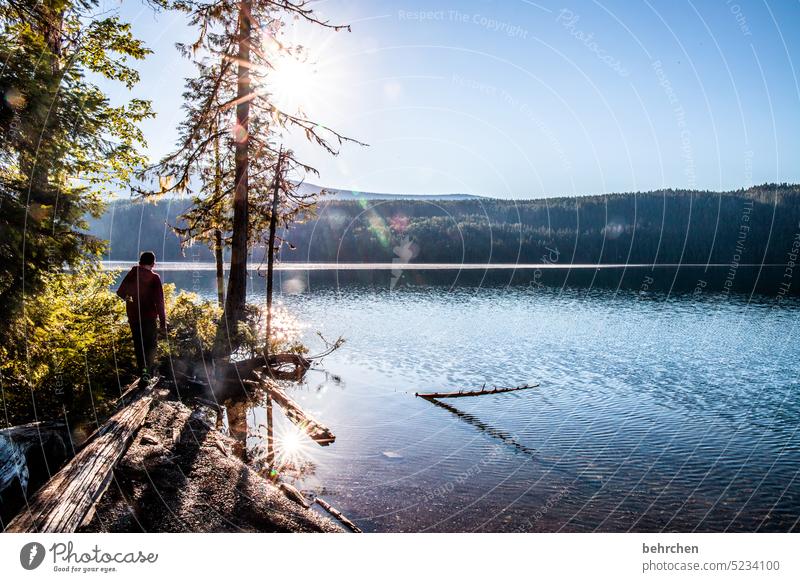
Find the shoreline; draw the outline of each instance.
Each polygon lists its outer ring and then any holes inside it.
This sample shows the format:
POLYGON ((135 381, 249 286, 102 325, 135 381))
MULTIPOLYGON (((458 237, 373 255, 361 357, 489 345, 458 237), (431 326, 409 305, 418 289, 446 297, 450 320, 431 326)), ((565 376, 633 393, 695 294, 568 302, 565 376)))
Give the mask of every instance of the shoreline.
MULTIPOLYGON (((686 263, 682 264, 672 263, 657 264, 635 263, 631 264, 617 263, 595 263, 568 264, 546 263, 524 263, 518 264, 496 263, 484 264, 478 263, 356 263, 284 262, 275 264, 275 271, 325 271, 404 270, 533 270, 648 269, 664 269, 731 268, 729 263, 694 264, 686 263)), ((213 262, 171 261, 161 261, 156 264, 157 271, 215 271, 216 267, 213 262)), ((112 270, 128 268, 136 264, 137 258, 129 261, 107 260, 102 261, 103 270, 112 270)), ((786 268, 786 264, 747 264, 741 263, 736 266, 742 268, 786 268)), ((262 270, 260 266, 249 266, 248 270, 255 271, 262 270)), ((229 264, 225 262, 225 271, 229 269, 229 264)))

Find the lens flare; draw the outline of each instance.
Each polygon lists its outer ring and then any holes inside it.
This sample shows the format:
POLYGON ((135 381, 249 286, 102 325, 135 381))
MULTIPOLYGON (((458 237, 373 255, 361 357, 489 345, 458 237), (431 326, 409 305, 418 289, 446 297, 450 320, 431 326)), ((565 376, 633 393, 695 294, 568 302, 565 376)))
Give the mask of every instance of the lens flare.
POLYGON ((276 463, 279 468, 296 468, 302 466, 304 462, 308 457, 310 452, 310 439, 297 427, 292 425, 283 429, 275 438, 276 450, 276 463))
POLYGON ((313 108, 314 100, 325 90, 319 79, 317 67, 305 60, 291 56, 286 56, 276 60, 273 64, 273 69, 267 76, 266 85, 278 107, 290 113, 305 112, 313 108))

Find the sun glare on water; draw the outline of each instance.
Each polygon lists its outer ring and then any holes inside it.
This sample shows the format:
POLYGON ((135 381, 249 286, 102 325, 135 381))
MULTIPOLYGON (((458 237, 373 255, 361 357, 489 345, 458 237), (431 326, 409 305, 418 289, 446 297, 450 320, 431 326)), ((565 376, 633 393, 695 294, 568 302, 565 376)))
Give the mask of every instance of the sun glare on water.
POLYGON ((307 438, 301 430, 292 425, 276 436, 276 442, 277 464, 280 466, 299 466, 308 456, 309 452, 307 438))

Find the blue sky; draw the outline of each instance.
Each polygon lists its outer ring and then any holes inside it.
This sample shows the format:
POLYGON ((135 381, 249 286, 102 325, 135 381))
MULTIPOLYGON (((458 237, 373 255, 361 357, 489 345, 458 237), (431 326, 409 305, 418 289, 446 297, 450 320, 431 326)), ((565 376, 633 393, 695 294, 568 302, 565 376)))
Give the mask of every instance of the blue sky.
MULTIPOLYGON (((334 21, 352 23, 352 33, 331 33, 304 26, 291 26, 285 35, 309 46, 315 66, 304 103, 311 117, 370 144, 368 148, 347 145, 334 159, 293 135, 285 137, 300 155, 320 170, 319 184, 356 190, 423 194, 460 192, 508 198, 518 198, 650 190, 664 187, 726 190, 767 182, 800 182, 800 51, 800 2, 728 0, 571 1, 483 0, 452 2, 327 0, 316 3, 319 13, 334 21)), ((151 156, 158 157, 171 149, 181 112, 182 79, 193 71, 176 53, 174 43, 190 34, 181 16, 165 13, 156 15, 132 0, 122 5, 123 16, 134 23, 135 32, 156 52, 142 66, 142 82, 134 94, 153 99, 159 118, 145 125, 151 156)))

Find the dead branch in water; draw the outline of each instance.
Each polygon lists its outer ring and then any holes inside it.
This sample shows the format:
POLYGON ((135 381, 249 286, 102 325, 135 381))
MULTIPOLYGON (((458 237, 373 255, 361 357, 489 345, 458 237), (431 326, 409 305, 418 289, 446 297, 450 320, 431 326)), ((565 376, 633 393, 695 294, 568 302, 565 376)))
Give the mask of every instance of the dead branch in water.
POLYGON ((336 350, 340 348, 344 344, 346 340, 341 336, 337 338, 334 342, 330 342, 325 339, 321 332, 317 332, 317 334, 326 346, 325 350, 319 354, 309 357, 309 360, 316 360, 321 359, 329 355, 336 350))
POLYGON ((501 388, 485 389, 485 385, 480 390, 468 391, 449 392, 415 393, 415 396, 427 399, 432 399, 466 397, 495 394, 518 391, 528 389, 539 387, 539 383, 534 384, 525 384, 520 386, 509 388, 501 388))
POLYGON ((247 380, 244 382, 266 390, 274 402, 283 408, 286 414, 287 418, 307 434, 313 440, 322 446, 326 446, 334 442, 335 436, 330 430, 308 414, 295 402, 274 382, 256 372, 256 376, 260 378, 258 382, 247 380))
POLYGON ((323 509, 335 517, 339 521, 354 533, 363 533, 363 531, 354 523, 347 518, 338 510, 332 506, 326 501, 318 497, 315 500, 323 509))

